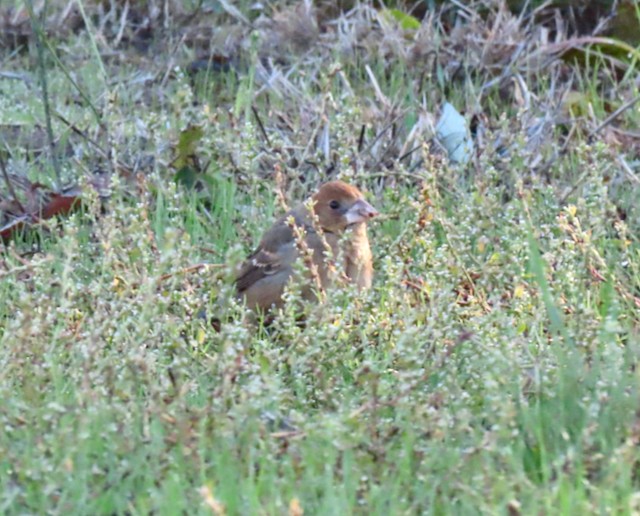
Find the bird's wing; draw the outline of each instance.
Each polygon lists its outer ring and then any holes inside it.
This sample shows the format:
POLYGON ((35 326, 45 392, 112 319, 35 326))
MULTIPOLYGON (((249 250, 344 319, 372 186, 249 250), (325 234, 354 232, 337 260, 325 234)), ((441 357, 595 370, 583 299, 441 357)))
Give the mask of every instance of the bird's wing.
POLYGON ((284 216, 270 229, 266 232, 255 252, 250 255, 242 265, 236 279, 236 288, 240 293, 246 290, 263 278, 273 275, 289 267, 295 258, 295 244, 292 230, 286 223, 284 216))

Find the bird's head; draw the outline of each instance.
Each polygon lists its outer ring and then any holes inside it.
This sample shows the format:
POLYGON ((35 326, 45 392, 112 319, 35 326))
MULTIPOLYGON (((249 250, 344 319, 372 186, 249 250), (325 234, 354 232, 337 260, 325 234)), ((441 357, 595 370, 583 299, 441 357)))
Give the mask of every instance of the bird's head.
POLYGON ((378 211, 365 200, 362 193, 356 188, 341 181, 331 181, 323 185, 313 197, 314 209, 322 229, 331 232, 342 232, 348 227, 356 224, 365 222, 378 215, 378 211))

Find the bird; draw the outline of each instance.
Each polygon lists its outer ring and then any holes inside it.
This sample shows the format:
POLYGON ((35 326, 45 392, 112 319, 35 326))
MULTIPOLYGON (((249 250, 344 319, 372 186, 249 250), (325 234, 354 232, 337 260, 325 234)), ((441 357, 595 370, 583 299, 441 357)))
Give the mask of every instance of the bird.
POLYGON ((276 221, 264 234, 257 248, 241 265, 235 279, 235 284, 238 297, 244 300, 249 310, 265 312, 283 306, 283 295, 285 287, 294 276, 294 264, 298 258, 302 259, 306 269, 306 278, 302 278, 302 297, 306 300, 316 300, 319 291, 324 291, 331 283, 331 262, 327 260, 327 250, 331 251, 332 258, 343 260, 345 276, 361 290, 371 288, 373 277, 372 255, 367 232, 367 223, 380 213, 367 202, 359 189, 342 181, 336 180, 323 184, 309 200, 296 206, 276 221))

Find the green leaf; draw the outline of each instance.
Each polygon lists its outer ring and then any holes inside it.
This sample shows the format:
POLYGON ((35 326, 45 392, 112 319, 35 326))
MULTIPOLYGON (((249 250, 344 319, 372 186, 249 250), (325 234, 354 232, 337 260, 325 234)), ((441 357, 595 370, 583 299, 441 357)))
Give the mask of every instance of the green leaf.
POLYGON ((189 125, 186 129, 181 132, 178 143, 176 147, 176 157, 174 161, 174 167, 179 170, 186 166, 190 157, 194 155, 197 147, 197 145, 204 135, 203 126, 189 125))
POLYGON ((543 301, 548 315, 552 332, 562 337, 568 343, 573 343, 569 335, 559 308, 555 304, 549 283, 545 274, 545 262, 541 254, 536 240, 533 234, 533 229, 530 227, 529 239, 529 254, 530 268, 541 292, 543 301))
MULTIPOLYGON (((570 40, 571 46, 561 52, 563 61, 573 63, 584 66, 596 59, 603 59, 607 60, 619 68, 625 69, 640 59, 640 51, 627 43, 613 38, 587 36, 570 40)), ((567 45, 567 42, 561 45, 567 45)))
POLYGON ((190 189, 194 187, 198 178, 198 173, 193 167, 189 166, 183 166, 178 170, 174 176, 175 181, 188 189, 190 189))
POLYGON ((388 9, 384 12, 386 14, 398 22, 402 29, 407 30, 418 30, 421 25, 420 21, 415 17, 409 14, 405 13, 398 9, 388 9))

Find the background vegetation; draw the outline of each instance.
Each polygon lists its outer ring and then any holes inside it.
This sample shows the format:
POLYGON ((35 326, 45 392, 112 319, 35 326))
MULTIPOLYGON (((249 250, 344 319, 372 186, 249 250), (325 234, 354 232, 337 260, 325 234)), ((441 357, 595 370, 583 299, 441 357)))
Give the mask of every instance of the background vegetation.
POLYGON ((508 5, 500 2, 383 2, 65 1, 2 3, 0 74, 0 236, 4 239, 0 260, 0 512, 8 514, 404 514, 529 514, 636 513, 640 511, 639 448, 640 258, 638 52, 633 36, 639 17, 634 2, 508 5), (233 298, 232 271, 277 213, 335 176, 359 185, 383 215, 371 228, 377 276, 373 290, 361 296, 345 285, 330 292, 324 305, 306 307, 306 325, 298 325, 291 304, 269 329, 252 327, 233 298), (465 117, 453 125, 455 139, 470 138, 469 161, 453 162, 438 123, 446 101, 465 117), (216 330, 198 315, 203 308, 223 322, 216 330))

